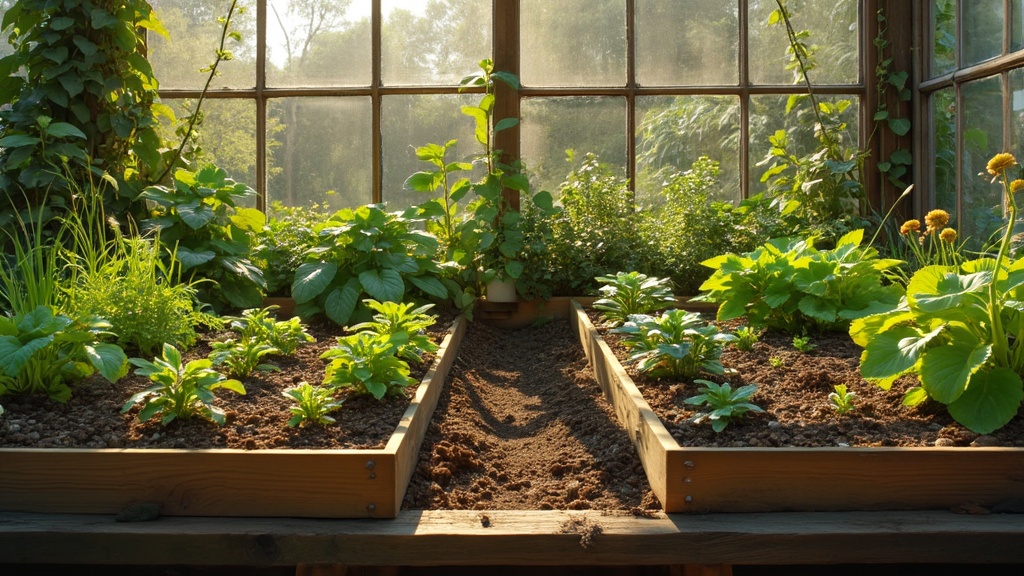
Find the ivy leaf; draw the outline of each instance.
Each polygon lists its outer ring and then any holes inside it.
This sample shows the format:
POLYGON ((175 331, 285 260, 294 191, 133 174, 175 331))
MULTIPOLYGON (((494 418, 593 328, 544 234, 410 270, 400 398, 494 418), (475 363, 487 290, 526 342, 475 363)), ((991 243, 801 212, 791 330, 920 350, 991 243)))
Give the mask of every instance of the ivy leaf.
POLYGON ((898 136, 904 136, 909 133, 911 126, 910 120, 903 118, 892 118, 890 117, 887 122, 891 130, 898 136))

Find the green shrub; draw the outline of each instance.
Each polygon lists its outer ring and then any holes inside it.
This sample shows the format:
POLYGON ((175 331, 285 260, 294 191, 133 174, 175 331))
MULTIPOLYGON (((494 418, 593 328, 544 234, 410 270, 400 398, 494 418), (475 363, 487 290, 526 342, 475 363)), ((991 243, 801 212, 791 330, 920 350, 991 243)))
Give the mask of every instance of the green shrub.
POLYGON ((626 324, 612 331, 624 335, 623 343, 631 352, 630 360, 637 363, 640 372, 648 372, 654 377, 666 376, 674 378, 692 378, 702 372, 721 375, 726 371, 720 360, 723 346, 738 339, 735 335, 720 332, 717 326, 707 324, 698 313, 674 309, 666 311, 657 317, 641 314, 630 316, 626 324))
POLYGON ((266 290, 268 295, 281 296, 289 296, 296 271, 303 262, 307 252, 317 245, 316 225, 327 220, 331 214, 322 210, 317 204, 310 207, 287 207, 279 202, 274 202, 271 207, 270 216, 265 226, 253 235, 252 260, 262 271, 267 286, 266 290))
POLYGON ((332 388, 350 388, 356 395, 371 395, 378 400, 387 395, 400 394, 403 389, 415 383, 415 379, 411 378, 408 363, 396 356, 397 349, 408 342, 408 333, 404 332, 388 335, 384 335, 366 331, 337 339, 337 345, 322 354, 321 358, 330 361, 325 371, 324 384, 332 388))
POLYGON ((271 315, 280 307, 275 305, 264 308, 244 310, 240 317, 226 317, 234 331, 238 332, 242 340, 249 339, 266 343, 277 349, 280 354, 288 355, 292 354, 301 346, 308 343, 315 342, 315 338, 307 332, 300 319, 296 317, 279 321, 271 315))
POLYGON ((333 391, 327 387, 313 386, 306 382, 303 382, 282 392, 285 397, 293 400, 293 405, 289 407, 292 417, 288 422, 289 427, 314 424, 327 425, 334 423, 335 419, 327 414, 342 407, 342 401, 335 399, 333 391))
POLYGON ((763 412, 763 409, 749 401, 758 388, 755 384, 744 385, 734 390, 729 383, 718 384, 710 381, 698 379, 694 381, 702 386, 698 395, 685 399, 686 404, 701 406, 708 405, 710 411, 699 414, 693 423, 698 424, 706 420, 710 422, 713 430, 717 432, 723 431, 728 424, 750 412, 763 412))
POLYGON ((595 279, 602 284, 600 291, 603 297, 594 302, 593 307, 602 312, 608 326, 617 326, 628 320, 631 315, 647 313, 674 305, 675 301, 668 279, 660 278, 652 278, 634 271, 634 272, 619 272, 614 276, 602 276, 595 279))
POLYGON ((375 312, 372 320, 352 326, 350 330, 354 332, 368 331, 386 337, 396 334, 404 333, 408 335, 405 342, 396 349, 396 356, 421 364, 423 354, 434 352, 439 348, 424 331, 436 322, 436 317, 424 313, 434 305, 428 304, 413 309, 414 303, 380 302, 365 299, 364 304, 375 312))

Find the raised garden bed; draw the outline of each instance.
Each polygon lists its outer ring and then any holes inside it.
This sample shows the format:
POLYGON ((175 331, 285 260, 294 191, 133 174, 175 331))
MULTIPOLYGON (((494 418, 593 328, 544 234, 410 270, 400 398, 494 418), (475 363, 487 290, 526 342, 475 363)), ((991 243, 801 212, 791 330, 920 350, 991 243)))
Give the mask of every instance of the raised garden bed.
POLYGON ((574 304, 572 321, 601 386, 637 448, 653 489, 667 512, 728 512, 937 509, 962 507, 983 509, 1024 497, 1024 449, 997 447, 770 447, 682 447, 655 413, 579 304, 574 304))
POLYGON ((390 518, 396 516, 414 467, 421 441, 466 327, 464 318, 455 319, 408 406, 383 449, 246 449, 80 448, 0 448, 0 510, 48 513, 119 513, 149 515, 157 508, 161 515, 200 516, 268 516, 355 518, 390 518))

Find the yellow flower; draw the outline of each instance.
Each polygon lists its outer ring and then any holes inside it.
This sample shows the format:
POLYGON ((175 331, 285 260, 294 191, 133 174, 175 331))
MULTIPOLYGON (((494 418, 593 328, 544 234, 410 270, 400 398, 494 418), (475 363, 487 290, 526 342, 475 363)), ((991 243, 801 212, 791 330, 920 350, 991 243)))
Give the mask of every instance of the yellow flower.
POLYGON ((948 243, 953 244, 957 238, 957 234, 955 230, 951 228, 947 228, 942 230, 940 234, 940 239, 948 243))
POLYGON ((920 221, 915 219, 911 219, 904 222, 900 229, 900 234, 907 234, 918 231, 921 225, 920 221))
POLYGON ((998 176, 1004 171, 1016 165, 1017 162, 1013 155, 1009 153, 998 153, 987 163, 987 169, 988 173, 994 176, 998 176))
POLYGON ((1017 179, 1010 182, 1010 189, 1011 193, 1016 193, 1024 189, 1024 180, 1017 179))
POLYGON ((949 222, 949 215, 945 210, 937 209, 929 212, 925 217, 925 222, 930 230, 940 230, 949 222))

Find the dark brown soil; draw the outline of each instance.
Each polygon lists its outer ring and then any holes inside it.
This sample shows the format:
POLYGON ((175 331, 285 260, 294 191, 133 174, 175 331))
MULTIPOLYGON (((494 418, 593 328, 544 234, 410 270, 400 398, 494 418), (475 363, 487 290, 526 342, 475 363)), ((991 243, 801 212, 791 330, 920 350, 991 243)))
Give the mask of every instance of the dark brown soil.
POLYGON ((638 513, 661 508, 650 488, 636 452, 600 391, 580 345, 566 321, 556 321, 543 326, 509 331, 474 322, 470 325, 420 453, 420 461, 402 507, 416 509, 565 509, 628 510, 638 513))
POLYGON ((753 400, 765 413, 751 413, 716 434, 707 422, 699 425, 692 423, 702 409, 684 403, 685 399, 698 394, 699 385, 689 381, 659 380, 637 372, 618 336, 602 328, 599 313, 590 311, 591 318, 648 401, 681 446, 765 447, 887 446, 1024 446, 1024 418, 1020 415, 1003 428, 990 435, 981 436, 966 429, 951 418, 943 405, 929 401, 911 409, 901 404, 903 393, 917 382, 913 376, 902 377, 887 391, 862 379, 859 372, 860 348, 845 334, 820 334, 811 336, 812 351, 802 353, 794 348, 792 336, 770 331, 763 334, 751 351, 742 351, 730 346, 724 352, 721 359, 726 368, 737 372, 723 376, 704 375, 703 379, 719 383, 728 382, 735 387, 751 383, 759 386, 753 400), (832 410, 828 397, 836 384, 844 384, 856 394, 854 410, 841 415, 832 410))
MULTIPOLYGON (((41 396, 4 396, 0 401, 6 411, 0 418, 0 446, 50 448, 232 448, 249 450, 272 448, 328 449, 345 448, 383 448, 409 403, 416 386, 407 388, 404 395, 386 396, 380 401, 365 396, 346 397, 342 408, 330 414, 338 421, 334 425, 288 427, 290 399, 281 395, 285 389, 305 380, 314 385, 322 382, 327 361, 321 359, 320 354, 335 344, 342 330, 330 321, 316 321, 307 328, 317 342, 302 347, 292 356, 267 356, 267 361, 280 367, 280 371, 260 372, 243 382, 247 392, 244 396, 224 389, 218 390, 216 404, 227 413, 227 424, 220 426, 200 418, 178 419, 163 427, 157 418, 144 423, 137 420, 139 406, 122 415, 120 409, 130 397, 150 384, 148 379, 132 374, 112 384, 100 378, 93 378, 76 386, 69 402, 61 405, 41 396)), ((226 339, 230 334, 212 334, 187 353, 185 359, 201 358, 209 353, 208 339, 226 339)), ((439 343, 450 324, 450 316, 436 323, 430 333, 439 343)), ((434 358, 428 355, 422 365, 412 366, 412 376, 420 380, 434 358)))

